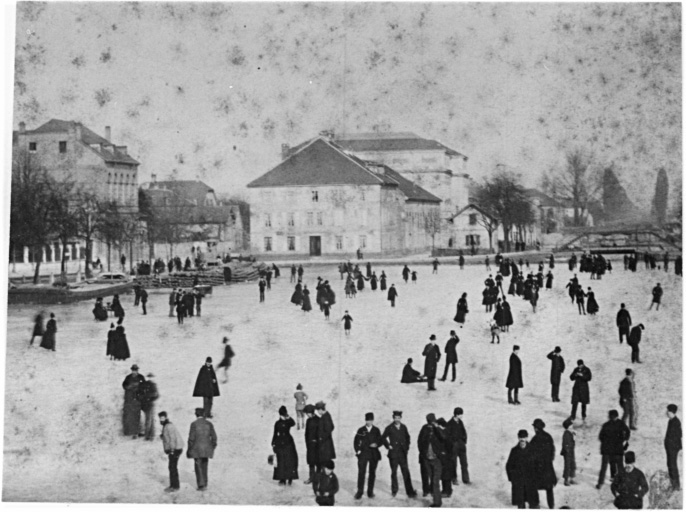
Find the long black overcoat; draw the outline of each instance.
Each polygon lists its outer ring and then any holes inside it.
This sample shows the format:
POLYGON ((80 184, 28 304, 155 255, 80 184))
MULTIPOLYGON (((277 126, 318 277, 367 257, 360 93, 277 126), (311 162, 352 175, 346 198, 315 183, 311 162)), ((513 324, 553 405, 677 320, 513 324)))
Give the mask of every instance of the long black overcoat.
POLYGON ((319 465, 317 436, 319 417, 314 415, 306 420, 305 430, 306 454, 306 460, 308 465, 319 465))
POLYGON ((220 395, 219 389, 215 372, 212 366, 203 365, 199 371, 196 381, 193 393, 193 397, 212 397, 220 395))
POLYGON ((449 363, 458 363, 458 358, 456 350, 457 345, 460 341, 457 336, 453 337, 451 337, 447 342, 444 351, 446 355, 446 361, 449 363))
POLYGON ((438 345, 429 343, 425 347, 422 354, 425 358, 424 375, 429 379, 435 379, 437 371, 437 364, 441 357, 441 353, 438 345))
POLYGON ((588 382, 592 380, 592 374, 590 369, 584 366, 580 370, 576 366, 570 376, 570 380, 574 381, 574 384, 572 392, 572 403, 578 402, 584 404, 590 404, 590 394, 588 382))
POLYGON ((533 453, 536 470, 535 477, 537 489, 550 489, 556 485, 558 479, 556 475, 553 463, 555 456, 555 449, 554 442, 550 434, 541 430, 532 437, 529 447, 533 453))
POLYGON ((506 471, 508 479, 511 483, 511 493, 512 505, 523 506, 525 502, 529 502, 531 508, 538 505, 539 501, 535 475, 535 464, 534 455, 529 445, 522 448, 518 444, 512 448, 506 464, 506 471))
POLYGON ((332 435, 334 429, 334 425, 331 416, 329 412, 325 412, 319 419, 317 426, 317 446, 319 461, 321 463, 335 459, 336 455, 332 435))
POLYGON ((510 357, 509 364, 509 371, 506 382, 506 386, 508 389, 513 388, 523 388, 522 366, 520 358, 516 354, 512 353, 510 357))

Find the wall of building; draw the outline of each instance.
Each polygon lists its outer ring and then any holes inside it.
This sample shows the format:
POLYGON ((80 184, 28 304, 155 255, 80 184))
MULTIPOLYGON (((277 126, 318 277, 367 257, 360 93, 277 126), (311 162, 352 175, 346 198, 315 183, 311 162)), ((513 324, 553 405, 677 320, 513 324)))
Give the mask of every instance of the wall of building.
MULTIPOLYGON (((470 208, 454 218, 448 232, 448 239, 444 247, 449 247, 461 249, 471 249, 470 240, 477 240, 476 245, 477 249, 489 249, 489 236, 488 232, 479 222, 480 213, 476 209, 470 208), (475 224, 473 219, 477 219, 475 224)), ((496 230, 491 236, 492 247, 497 250, 498 231, 496 230)))

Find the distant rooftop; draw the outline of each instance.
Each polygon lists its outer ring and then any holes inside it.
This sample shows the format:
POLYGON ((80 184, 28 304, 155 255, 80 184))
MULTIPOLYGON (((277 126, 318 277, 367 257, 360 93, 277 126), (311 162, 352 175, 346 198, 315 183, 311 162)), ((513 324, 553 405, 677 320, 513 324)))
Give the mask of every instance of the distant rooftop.
POLYGON ((385 133, 362 133, 334 134, 333 139, 340 146, 348 151, 359 152, 392 151, 442 150, 450 156, 460 156, 467 160, 467 156, 455 150, 450 148, 435 140, 423 138, 411 132, 389 132, 385 133))

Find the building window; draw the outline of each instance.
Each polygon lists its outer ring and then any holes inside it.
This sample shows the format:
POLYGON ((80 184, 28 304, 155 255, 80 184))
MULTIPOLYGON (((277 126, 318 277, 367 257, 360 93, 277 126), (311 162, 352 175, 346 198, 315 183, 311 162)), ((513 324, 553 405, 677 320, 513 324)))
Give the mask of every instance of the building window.
POLYGON ((59 153, 63 153, 61 154, 67 153, 67 142, 65 141, 59 141, 58 146, 59 144, 59 153))
POLYGON ((265 227, 271 227, 271 214, 265 214, 265 227))
POLYGON ((469 246, 480 246, 480 235, 466 235, 466 245, 469 246))
POLYGON ((29 151, 33 152, 37 151, 37 143, 35 142, 29 142, 29 151))
POLYGON ((321 212, 317 212, 317 225, 323 225, 323 213, 321 212))
POLYGON ((343 248, 343 237, 341 236, 336 236, 336 249, 338 250, 342 250, 343 248))
POLYGON ((366 235, 360 235, 359 238, 359 245, 360 249, 365 249, 366 247, 366 235))
POLYGON ((318 202, 318 191, 312 191, 312 201, 314 202, 318 202))
POLYGON ((476 225, 477 223, 477 214, 469 214, 469 225, 476 225))
POLYGON ((289 251, 295 251, 295 237, 293 236, 288 236, 287 239, 287 246, 289 251))
POLYGON ((265 236, 264 241, 265 252, 271 252, 272 250, 272 237, 266 237, 265 236))
POLYGON ((288 226, 295 226, 294 213, 288 213, 288 218, 287 220, 288 226))
POLYGON ((307 225, 312 227, 313 223, 314 216, 313 212, 307 212, 307 225))

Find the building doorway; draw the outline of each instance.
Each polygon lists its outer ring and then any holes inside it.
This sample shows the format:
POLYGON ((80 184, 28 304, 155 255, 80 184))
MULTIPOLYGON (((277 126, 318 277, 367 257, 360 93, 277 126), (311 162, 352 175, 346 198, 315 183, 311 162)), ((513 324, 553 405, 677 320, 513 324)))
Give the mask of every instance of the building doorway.
POLYGON ((321 237, 319 236, 311 236, 309 237, 310 245, 310 256, 321 256, 321 237))

